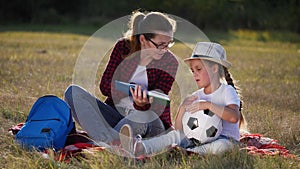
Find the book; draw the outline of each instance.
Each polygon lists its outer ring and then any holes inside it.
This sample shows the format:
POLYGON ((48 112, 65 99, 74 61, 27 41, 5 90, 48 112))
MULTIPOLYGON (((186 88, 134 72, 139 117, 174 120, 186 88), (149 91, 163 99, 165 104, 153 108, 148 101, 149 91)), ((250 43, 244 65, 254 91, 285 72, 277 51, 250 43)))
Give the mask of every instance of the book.
MULTIPOLYGON (((128 94, 129 96, 131 95, 130 90, 130 88, 133 88, 134 89, 136 84, 134 84, 123 82, 116 80, 115 82, 115 86, 116 90, 123 92, 124 94, 128 94)), ((165 94, 157 91, 151 90, 153 91, 147 91, 147 97, 153 97, 154 99, 154 101, 162 101, 168 103, 170 102, 170 100, 168 96, 168 95, 165 94)))

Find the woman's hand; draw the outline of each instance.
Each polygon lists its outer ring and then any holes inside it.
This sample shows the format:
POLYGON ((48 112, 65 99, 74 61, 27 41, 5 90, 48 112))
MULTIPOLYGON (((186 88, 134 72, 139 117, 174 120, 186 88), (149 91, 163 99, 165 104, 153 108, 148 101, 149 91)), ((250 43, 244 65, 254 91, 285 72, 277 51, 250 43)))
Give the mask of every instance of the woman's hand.
POLYGON ((148 99, 147 95, 147 91, 145 88, 144 91, 141 85, 135 85, 135 89, 131 88, 130 89, 131 94, 134 102, 135 102, 135 104, 141 107, 146 106, 144 105, 151 104, 153 101, 153 97, 151 97, 148 99))

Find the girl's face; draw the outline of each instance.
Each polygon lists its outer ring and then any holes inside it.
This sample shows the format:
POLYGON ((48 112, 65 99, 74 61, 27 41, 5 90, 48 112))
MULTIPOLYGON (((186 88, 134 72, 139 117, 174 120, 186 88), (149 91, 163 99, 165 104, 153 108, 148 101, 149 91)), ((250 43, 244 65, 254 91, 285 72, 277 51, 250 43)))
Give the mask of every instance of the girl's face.
POLYGON ((193 74, 193 77, 199 89, 201 88, 205 88, 209 87, 211 83, 211 78, 210 80, 212 69, 212 67, 209 67, 204 64, 203 63, 201 60, 195 59, 190 61, 190 68, 193 74))
POLYGON ((148 38, 144 36, 144 48, 142 48, 147 50, 143 50, 147 53, 147 55, 152 57, 155 60, 160 60, 162 57, 167 51, 169 47, 170 47, 173 42, 173 33, 169 32, 171 33, 165 34, 157 34, 152 38, 148 38))

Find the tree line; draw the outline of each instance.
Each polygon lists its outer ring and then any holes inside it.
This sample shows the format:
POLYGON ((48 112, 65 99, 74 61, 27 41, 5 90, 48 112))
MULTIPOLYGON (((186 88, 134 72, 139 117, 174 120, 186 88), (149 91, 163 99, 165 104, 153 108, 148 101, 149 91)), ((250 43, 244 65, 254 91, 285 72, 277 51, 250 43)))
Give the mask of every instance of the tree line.
POLYGON ((245 29, 268 30, 286 30, 300 33, 300 0, 187 0, 118 0, 114 1, 110 0, 74 0, 70 1, 66 0, 10 0, 10 1, 0 1, 0 24, 7 24, 21 23, 54 24, 82 23, 91 24, 104 24, 107 22, 129 14, 134 10, 139 9, 149 11, 159 11, 178 16, 189 21, 202 29, 210 28, 223 30, 244 28, 245 29))

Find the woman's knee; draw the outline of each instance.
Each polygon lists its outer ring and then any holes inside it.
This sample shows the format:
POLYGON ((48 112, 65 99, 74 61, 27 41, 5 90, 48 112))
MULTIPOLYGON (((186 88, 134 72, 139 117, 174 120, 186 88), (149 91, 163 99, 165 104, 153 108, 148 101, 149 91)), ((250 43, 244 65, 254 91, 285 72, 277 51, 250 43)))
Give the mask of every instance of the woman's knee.
POLYGON ((68 86, 64 93, 64 97, 66 101, 69 100, 67 101, 71 101, 73 97, 73 95, 81 93, 85 93, 86 91, 81 87, 77 85, 73 84, 72 84, 68 86))
POLYGON ((158 115, 152 111, 140 111, 136 110, 131 112, 125 117, 129 120, 139 123, 150 123, 159 119, 160 120, 158 115))

